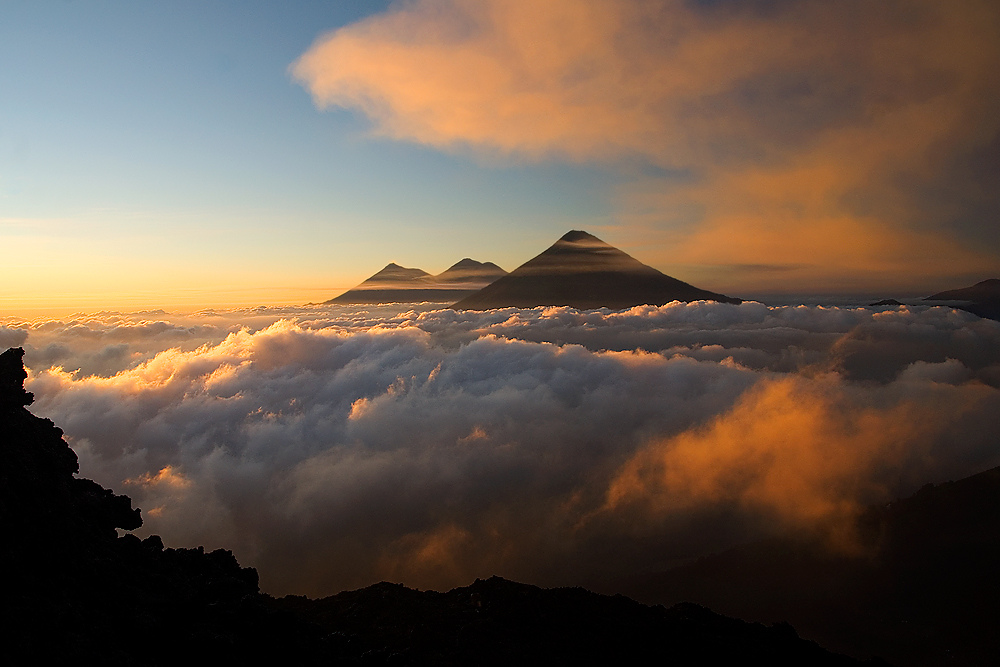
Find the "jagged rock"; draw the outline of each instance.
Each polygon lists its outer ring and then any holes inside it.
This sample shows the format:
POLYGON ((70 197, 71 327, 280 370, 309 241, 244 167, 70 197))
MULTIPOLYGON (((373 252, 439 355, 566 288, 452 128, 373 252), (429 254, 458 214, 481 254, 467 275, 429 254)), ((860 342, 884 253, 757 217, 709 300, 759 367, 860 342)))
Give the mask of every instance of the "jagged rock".
MULTIPOLYGON (((0 354, 0 526, 4 532, 0 548, 0 570, 7 575, 0 616, 0 625, 4 630, 4 664, 57 664, 79 661, 107 664, 165 664, 179 661, 185 654, 255 657, 261 626, 273 626, 281 637, 299 639, 307 629, 301 622, 282 622, 259 593, 256 570, 240 567, 230 551, 219 550, 206 554, 203 549, 166 549, 155 535, 143 541, 129 534, 119 537, 118 530, 130 531, 142 525, 139 509, 132 509, 130 497, 115 494, 89 479, 77 478, 78 460, 52 421, 34 416, 24 407, 31 403, 31 394, 24 391, 23 349, 15 348, 0 354)), ((272 644, 271 654, 288 652, 272 644)))
POLYGON ((0 410, 7 410, 14 409, 29 405, 33 402, 33 395, 23 389, 23 381, 27 378, 27 374, 23 367, 23 360, 24 350, 20 348, 11 348, 0 355, 0 410))

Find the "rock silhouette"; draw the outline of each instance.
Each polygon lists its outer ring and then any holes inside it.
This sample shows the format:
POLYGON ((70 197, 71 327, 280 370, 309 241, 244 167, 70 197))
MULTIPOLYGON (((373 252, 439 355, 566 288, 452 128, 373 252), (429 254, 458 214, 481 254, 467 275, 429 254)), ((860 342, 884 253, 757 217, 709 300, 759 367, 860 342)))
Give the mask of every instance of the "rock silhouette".
POLYGON ((742 303, 738 299, 700 289, 664 274, 584 231, 572 230, 545 251, 474 294, 458 301, 452 307, 457 309, 480 310, 509 307, 568 306, 581 309, 605 308, 620 309, 646 304, 661 305, 674 301, 714 300, 729 303, 742 303))
POLYGON ((0 607, 5 665, 63 664, 144 665, 204 664, 493 665, 658 660, 680 665, 746 661, 783 665, 847 665, 859 663, 799 638, 789 625, 764 626, 723 617, 699 606, 649 607, 621 596, 607 597, 579 589, 544 589, 494 578, 444 593, 410 590, 400 585, 384 583, 318 600, 290 596, 277 600, 259 592, 256 570, 239 566, 231 551, 165 548, 157 535, 141 540, 127 533, 142 523, 128 496, 117 495, 92 481, 76 477, 77 459, 53 422, 30 414, 31 393, 24 391, 23 349, 13 348, 0 355, 0 525, 4 530, 0 561, 7 579, 0 607))
MULTIPOLYGON (((81 660, 115 665, 171 663, 196 653, 209 659, 230 656, 249 659, 257 655, 251 646, 252 635, 263 627, 289 641, 301 639, 303 626, 297 622, 287 623, 259 597, 256 570, 240 567, 230 551, 219 550, 207 554, 203 549, 165 549, 159 536, 140 540, 129 533, 119 537, 117 529, 128 531, 141 526, 140 514, 127 496, 117 495, 90 480, 76 477, 77 457, 62 438, 62 431, 49 420, 36 417, 26 410, 33 397, 23 389, 22 349, 13 348, 0 355, 0 524, 4 528, 0 565, 7 576, 0 619, 5 634, 4 657, 6 664, 69 664, 81 660)), ((274 657, 286 652, 273 645, 262 654, 274 657)))
POLYGON ((408 302, 433 302, 446 303, 469 296, 507 273, 492 262, 480 262, 465 257, 442 273, 435 276, 420 269, 408 268, 391 263, 375 274, 347 292, 325 302, 327 304, 366 304, 408 302))

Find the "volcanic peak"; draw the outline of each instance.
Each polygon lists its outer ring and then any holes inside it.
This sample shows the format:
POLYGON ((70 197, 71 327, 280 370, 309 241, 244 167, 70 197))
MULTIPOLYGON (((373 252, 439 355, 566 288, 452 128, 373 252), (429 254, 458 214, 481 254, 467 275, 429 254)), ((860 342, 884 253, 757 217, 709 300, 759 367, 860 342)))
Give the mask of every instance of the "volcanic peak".
POLYGON ((713 300, 739 304, 741 300, 701 289, 666 275, 583 230, 571 230, 543 252, 474 294, 454 304, 454 308, 479 310, 493 308, 561 305, 579 308, 626 308, 647 304, 660 305, 673 301, 713 300))

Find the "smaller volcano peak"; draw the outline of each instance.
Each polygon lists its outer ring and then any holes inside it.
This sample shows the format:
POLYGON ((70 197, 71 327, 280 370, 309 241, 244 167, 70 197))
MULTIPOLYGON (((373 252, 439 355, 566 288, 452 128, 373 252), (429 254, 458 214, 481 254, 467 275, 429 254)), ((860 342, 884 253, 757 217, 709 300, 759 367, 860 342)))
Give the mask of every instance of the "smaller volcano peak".
POLYGON ((452 266, 451 266, 449 270, 457 269, 478 268, 485 265, 482 263, 477 261, 470 258, 464 258, 452 266))
POLYGON ((372 276, 366 282, 374 280, 388 279, 399 280, 417 280, 431 275, 420 269, 403 267, 395 263, 390 263, 372 276))

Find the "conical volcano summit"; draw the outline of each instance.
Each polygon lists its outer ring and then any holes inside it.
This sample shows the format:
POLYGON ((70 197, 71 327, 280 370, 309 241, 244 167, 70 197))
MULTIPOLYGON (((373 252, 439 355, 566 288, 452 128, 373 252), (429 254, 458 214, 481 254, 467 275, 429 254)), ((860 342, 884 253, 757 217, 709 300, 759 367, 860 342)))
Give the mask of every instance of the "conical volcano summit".
POLYGON ((455 303, 454 308, 476 310, 510 307, 569 306, 581 309, 606 308, 621 309, 645 304, 660 305, 674 301, 711 300, 739 304, 741 300, 701 289, 664 274, 584 231, 572 230, 545 251, 474 294, 455 303))

